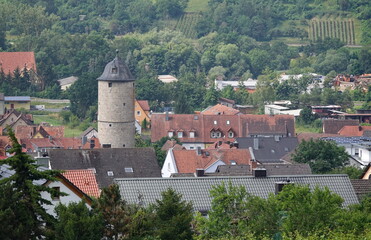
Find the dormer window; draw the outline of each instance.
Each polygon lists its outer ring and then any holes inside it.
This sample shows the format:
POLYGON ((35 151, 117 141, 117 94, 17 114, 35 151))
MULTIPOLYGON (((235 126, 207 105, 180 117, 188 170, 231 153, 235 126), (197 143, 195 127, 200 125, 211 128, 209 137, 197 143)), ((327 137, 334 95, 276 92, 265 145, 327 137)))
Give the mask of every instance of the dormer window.
POLYGON ((234 135, 233 131, 229 131, 228 133, 228 137, 231 138, 235 137, 234 136, 234 135))
POLYGON ((183 138, 183 132, 178 132, 178 138, 183 138))
POLYGON ((193 131, 191 131, 189 135, 190 138, 195 138, 195 132, 193 131))
POLYGON ((221 136, 221 132, 219 131, 211 131, 211 138, 220 138, 221 136))
POLYGON ((169 131, 168 133, 168 137, 171 137, 169 138, 173 137, 173 131, 169 131))
POLYGON ((117 67, 113 67, 111 73, 113 74, 117 74, 117 67))

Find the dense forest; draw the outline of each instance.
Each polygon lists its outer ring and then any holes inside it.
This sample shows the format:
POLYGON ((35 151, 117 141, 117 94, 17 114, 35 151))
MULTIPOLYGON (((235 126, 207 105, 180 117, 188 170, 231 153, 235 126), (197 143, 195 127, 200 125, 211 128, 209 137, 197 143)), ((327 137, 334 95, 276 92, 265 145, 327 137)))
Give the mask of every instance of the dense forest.
POLYGON ((149 100, 153 109, 161 111, 164 106, 171 106, 179 113, 188 113, 215 103, 219 96, 235 99, 239 104, 250 104, 257 105, 278 99, 289 99, 299 106, 311 104, 341 104, 346 110, 351 106, 351 100, 366 100, 366 94, 359 90, 340 93, 330 88, 316 89, 309 94, 305 90, 307 85, 311 83, 307 78, 280 83, 277 80, 280 73, 294 74, 315 72, 327 76, 328 83, 337 74, 362 74, 371 72, 371 49, 368 45, 371 41, 370 33, 371 25, 370 20, 371 4, 365 0, 330 0, 326 1, 310 0, 293 1, 287 0, 272 1, 254 0, 210 0, 206 10, 202 11, 195 27, 198 38, 189 38, 184 34, 168 27, 170 22, 178 19, 184 14, 189 3, 187 0, 67 0, 0 0, 0 17, 2 24, 0 28, 0 50, 5 51, 35 51, 38 73, 42 82, 42 86, 33 86, 30 81, 10 76, 5 73, 0 73, 0 91, 16 95, 27 95, 54 98, 69 98, 72 104, 71 109, 79 118, 85 118, 89 107, 96 104, 97 94, 97 86, 96 79, 103 70, 105 64, 115 56, 115 49, 119 49, 119 56, 126 61, 136 78, 136 98, 149 100), (361 48, 349 48, 338 38, 322 37, 313 41, 308 38, 307 25, 309 20, 327 16, 356 19, 358 23, 356 42, 365 46, 361 48), (256 92, 252 94, 227 88, 222 91, 216 91, 213 87, 213 81, 217 77, 227 80, 246 80, 250 78, 258 79, 258 87, 256 92), (60 91, 56 80, 70 75, 79 76, 79 81, 64 94, 60 91), (158 74, 171 74, 179 78, 178 82, 166 85, 157 80, 158 74), (292 46, 286 44, 285 37, 292 37, 306 40, 307 44, 292 46))

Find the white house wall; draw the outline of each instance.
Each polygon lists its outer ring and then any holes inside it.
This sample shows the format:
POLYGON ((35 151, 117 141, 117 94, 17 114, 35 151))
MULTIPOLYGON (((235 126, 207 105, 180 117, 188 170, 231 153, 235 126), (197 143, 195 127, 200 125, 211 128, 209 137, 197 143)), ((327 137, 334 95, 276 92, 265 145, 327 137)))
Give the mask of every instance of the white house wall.
MULTIPOLYGON (((182 147, 186 148, 188 150, 194 150, 198 148, 196 147, 200 147, 201 149, 205 149, 205 144, 203 143, 182 143, 182 147)), ((180 140, 181 142, 181 139, 180 140)))
MULTIPOLYGON (((56 216, 55 209, 56 206, 60 204, 67 205, 68 205, 73 202, 77 203, 81 201, 82 199, 71 190, 65 185, 58 181, 54 181, 56 182, 52 182, 47 186, 51 188, 56 187, 60 187, 60 191, 65 193, 68 195, 66 196, 61 196, 60 195, 59 200, 52 200, 51 196, 50 194, 46 192, 42 192, 41 195, 44 199, 48 200, 53 204, 51 205, 45 205, 43 206, 50 215, 56 216)), ((90 207, 87 203, 86 205, 90 210, 90 207)))
POLYGON ((164 164, 162 168, 161 173, 163 178, 170 177, 172 173, 178 173, 177 167, 175 161, 172 149, 169 149, 168 153, 167 151, 167 156, 166 156, 164 164))

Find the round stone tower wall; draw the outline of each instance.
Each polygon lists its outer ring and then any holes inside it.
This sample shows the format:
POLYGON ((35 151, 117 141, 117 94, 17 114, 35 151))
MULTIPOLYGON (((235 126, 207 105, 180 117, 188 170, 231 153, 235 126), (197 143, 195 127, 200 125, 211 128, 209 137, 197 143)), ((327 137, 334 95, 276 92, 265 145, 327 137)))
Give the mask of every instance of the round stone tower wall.
POLYGON ((121 148, 130 148, 135 147, 135 127, 134 104, 134 81, 123 82, 117 81, 98 81, 98 126, 99 140, 102 146, 102 147, 121 148))

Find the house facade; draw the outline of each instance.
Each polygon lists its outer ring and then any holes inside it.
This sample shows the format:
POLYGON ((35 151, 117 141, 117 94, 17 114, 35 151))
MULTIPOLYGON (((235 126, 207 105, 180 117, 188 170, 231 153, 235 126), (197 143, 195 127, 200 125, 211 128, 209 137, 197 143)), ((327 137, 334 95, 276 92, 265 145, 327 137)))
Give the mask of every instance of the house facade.
POLYGON ((195 150, 189 150, 183 149, 179 150, 169 149, 163 166, 161 172, 163 177, 169 177, 173 174, 178 173, 186 174, 187 173, 195 173, 197 169, 202 169, 206 173, 215 173, 220 165, 226 165, 252 165, 256 166, 256 162, 253 163, 251 157, 250 153, 248 149, 206 149, 202 150, 199 148, 195 150))
POLYGON ((146 119, 148 127, 149 125, 150 127, 151 116, 149 104, 147 100, 135 100, 135 109, 134 107, 135 115, 136 122, 137 120, 140 125, 141 125, 144 119, 146 119))
POLYGON ((4 99, 5 108, 8 109, 21 109, 30 110, 31 102, 31 98, 28 96, 5 96, 4 99))
POLYGON ((234 141, 236 137, 263 136, 275 136, 286 137, 295 136, 294 117, 287 115, 277 115, 273 116, 267 115, 253 115, 249 114, 229 115, 214 115, 192 114, 152 114, 151 122, 152 126, 151 131, 151 141, 155 142, 159 140, 163 137, 177 137, 182 144, 186 149, 197 149, 197 147, 204 149, 218 141, 234 141))

